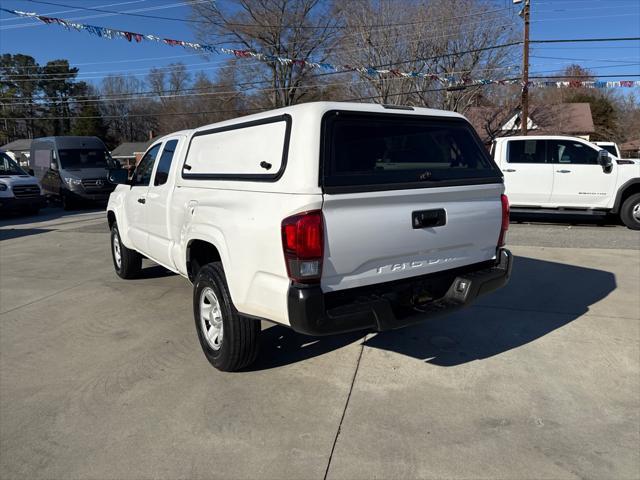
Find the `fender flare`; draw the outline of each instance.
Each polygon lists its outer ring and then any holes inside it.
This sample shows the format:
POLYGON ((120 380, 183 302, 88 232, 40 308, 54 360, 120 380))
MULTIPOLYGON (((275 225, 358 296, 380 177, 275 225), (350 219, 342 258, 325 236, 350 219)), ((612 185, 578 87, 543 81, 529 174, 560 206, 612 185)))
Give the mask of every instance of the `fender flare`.
POLYGON ((110 212, 114 215, 116 222, 119 226, 118 231, 119 229, 120 238, 125 247, 132 249, 132 244, 128 235, 128 223, 123 210, 124 209, 123 198, 123 192, 119 192, 119 194, 113 195, 117 192, 115 190, 110 196, 106 211, 108 216, 110 212))
POLYGON ((188 272, 188 261, 190 245, 193 241, 197 240, 209 243, 215 247, 219 253, 222 264, 226 271, 231 269, 231 263, 228 252, 227 243, 222 231, 216 227, 210 225, 200 224, 192 224, 183 232, 181 240, 183 256, 179 263, 185 267, 185 272, 188 272))
POLYGON ((619 212, 622 202, 622 197, 625 191, 629 188, 635 185, 640 185, 640 178, 633 178, 624 183, 618 190, 613 207, 612 206, 611 212, 615 214, 619 212))

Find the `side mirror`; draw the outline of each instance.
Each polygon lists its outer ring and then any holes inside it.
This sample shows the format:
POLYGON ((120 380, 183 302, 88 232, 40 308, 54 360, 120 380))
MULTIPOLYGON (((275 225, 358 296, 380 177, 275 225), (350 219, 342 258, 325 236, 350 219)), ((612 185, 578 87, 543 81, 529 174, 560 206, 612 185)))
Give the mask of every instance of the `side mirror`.
POLYGON ((52 161, 50 164, 50 169, 54 171, 58 171, 58 165, 56 161, 52 161))
POLYGON ((609 154, 606 150, 603 149, 598 152, 598 162, 601 166, 603 170, 605 173, 609 173, 613 164, 613 160, 609 154))
POLYGON ((28 168, 28 174, 31 176, 35 176, 35 174, 34 170, 30 168, 29 170, 28 168))
POLYGON ((109 182, 113 184, 129 184, 128 177, 128 171, 125 169, 110 169, 109 171, 108 178, 109 182))

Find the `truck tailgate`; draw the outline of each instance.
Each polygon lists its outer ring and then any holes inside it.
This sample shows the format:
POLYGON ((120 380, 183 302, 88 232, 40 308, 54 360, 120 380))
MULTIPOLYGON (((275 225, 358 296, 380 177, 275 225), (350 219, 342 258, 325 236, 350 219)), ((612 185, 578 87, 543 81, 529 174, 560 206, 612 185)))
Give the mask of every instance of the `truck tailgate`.
POLYGON ((322 208, 325 222, 325 254, 321 284, 324 292, 340 290, 427 274, 481 262, 495 258, 497 241, 500 233, 502 210, 500 196, 503 191, 503 184, 480 184, 451 187, 439 187, 341 194, 325 194, 322 208))

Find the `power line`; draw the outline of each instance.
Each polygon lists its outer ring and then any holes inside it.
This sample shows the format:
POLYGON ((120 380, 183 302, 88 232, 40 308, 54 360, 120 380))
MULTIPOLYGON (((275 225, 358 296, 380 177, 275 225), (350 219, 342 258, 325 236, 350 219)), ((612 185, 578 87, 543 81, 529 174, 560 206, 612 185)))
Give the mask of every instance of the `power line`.
MULTIPOLYGON (((124 2, 114 3, 102 5, 97 6, 96 8, 99 8, 115 6, 126 5, 134 3, 142 3, 147 0, 130 0, 124 2)), ((79 10, 75 6, 73 10, 67 10, 54 12, 50 12, 42 14, 44 16, 48 16, 69 13, 75 12, 79 10)), ((8 18, 0 18, 0 22, 22 21, 24 18, 16 17, 12 17, 8 18)))
POLYGON ((178 18, 153 15, 147 15, 130 12, 120 12, 98 8, 84 7, 73 7, 69 5, 42 0, 27 0, 33 3, 52 5, 63 7, 67 7, 90 11, 155 19, 193 23, 198 23, 211 24, 219 26, 235 26, 246 27, 310 29, 324 29, 373 28, 390 28, 402 26, 428 24, 444 20, 449 20, 489 14, 508 10, 508 8, 503 8, 487 11, 481 11, 458 16, 444 17, 437 19, 431 19, 422 21, 402 22, 391 24, 346 25, 325 25, 321 26, 311 25, 275 25, 248 23, 226 22, 214 22, 209 20, 189 19, 182 19, 178 18))
MULTIPOLYGON (((410 60, 383 64, 374 65, 367 68, 381 68, 407 64, 407 63, 422 62, 455 56, 461 56, 471 53, 475 53, 514 46, 522 43, 520 40, 515 42, 511 42, 479 48, 427 57, 423 57, 410 60)), ((342 73, 355 72, 359 70, 356 68, 344 68, 338 71, 328 72, 316 75, 317 77, 342 73)), ((21 79, 17 80, 13 80, 13 82, 32 82, 39 81, 42 79, 21 79)), ((70 77, 63 77, 61 78, 52 78, 46 80, 68 80, 70 77)), ((266 83, 264 82, 254 82, 257 83, 266 83)))
MULTIPOLYGON (((415 43, 455 36, 470 32, 465 30, 449 34, 419 38, 412 41, 404 42, 397 42, 397 39, 392 39, 388 42, 381 42, 376 44, 376 47, 395 45, 399 45, 415 43)), ((142 75, 146 75, 148 71, 148 67, 123 70, 116 72, 107 71, 85 72, 79 73, 76 79, 81 80, 85 80, 104 77, 100 76, 87 77, 86 74, 97 73, 103 73, 107 74, 118 73, 140 70, 145 70, 140 74, 134 74, 134 76, 142 75)), ((364 46, 345 50, 341 50, 341 54, 365 50, 370 46, 364 46)), ((228 60, 221 60, 217 62, 202 62, 194 64, 187 64, 184 66, 194 66, 224 63, 228 60)), ((40 73, 30 74, 38 78, 42 77, 60 75, 59 73, 40 73)), ((341 47, 335 46, 333 47, 328 47, 324 49, 324 53, 335 51, 341 47)), ((20 77, 27 74, 10 74, 2 76, 6 78, 20 77)), ((171 70, 174 66, 166 66, 155 68, 161 70, 171 70)), ((43 68, 44 66, 24 66, 15 68, 43 68)), ((495 25, 494 28, 498 28, 512 25, 511 24, 495 25)), ((248 61, 247 64, 255 64, 260 63, 259 59, 254 61, 248 61)), ((57 64, 47 64, 46 66, 66 65, 64 62, 57 64)), ((412 31, 408 33, 397 36, 402 37, 412 35, 412 31)), ((20 79, 19 81, 37 81, 37 79, 20 79)), ((233 68, 230 66, 221 66, 220 69, 233 68)), ((192 54, 187 56, 198 56, 202 54, 192 54)), ((76 68, 79 64, 75 64, 74 66, 70 66, 70 68, 76 68)), ((61 80, 65 78, 57 79, 53 78, 49 80, 61 80)), ((211 70, 209 67, 201 70, 211 70)), ((163 57, 156 57, 156 59, 162 59, 163 57)), ((177 58, 174 56, 166 58, 177 58)))
POLYGON ((570 39, 555 39, 535 40, 531 40, 530 43, 540 44, 557 43, 563 43, 586 42, 607 42, 630 41, 640 41, 640 37, 609 37, 607 38, 592 38, 570 39))
MULTIPOLYGON (((79 100, 72 98, 68 99, 75 104, 98 103, 104 102, 150 100, 157 99, 223 95, 237 95, 243 93, 236 90, 229 91, 197 92, 195 93, 170 93, 151 91, 122 94, 120 97, 112 97, 106 98, 99 95, 95 98, 79 100)), ((355 85, 370 82, 366 80, 355 81, 349 80, 338 82, 321 84, 303 85, 294 88, 298 90, 321 89, 333 86, 348 84, 355 85)), ((0 106, 12 107, 22 105, 39 105, 59 103, 60 99, 50 100, 45 100, 41 97, 31 102, 18 102, 4 103, 0 102, 0 106)), ((447 75, 455 75, 471 73, 474 71, 510 70, 517 66, 504 66, 506 67, 483 68, 471 70, 466 70, 447 72, 447 75)), ((291 89, 291 87, 270 87, 268 88, 251 89, 252 94, 259 92, 286 91, 291 89)), ((239 87, 246 86, 242 84, 224 85, 218 85, 215 84, 205 88, 239 87)), ((387 81, 406 80, 412 77, 391 77, 386 79, 387 81)), ((203 90, 204 88, 181 89, 181 92, 185 92, 193 90, 203 90)), ((51 99, 56 97, 45 97, 51 99)), ((432 81, 435 79, 426 79, 432 81)))
MULTIPOLYGON (((500 80, 495 80, 490 83, 481 84, 465 85, 419 90, 412 90, 398 93, 350 98, 351 99, 339 100, 345 102, 367 100, 379 98, 385 98, 406 95, 442 91, 458 91, 468 89, 466 88, 480 87, 499 84, 500 82, 518 80, 520 77, 500 80)), ((252 111, 257 111, 272 110, 272 107, 258 108, 201 111, 148 113, 134 114, 128 114, 124 116, 126 118, 132 118, 158 116, 195 115, 219 113, 240 113, 252 111)), ((0 120, 48 120, 71 119, 107 119, 124 118, 123 115, 101 115, 97 116, 62 116, 40 117, 0 117, 0 120)), ((593 78, 588 75, 559 75, 555 76, 530 76, 529 79, 546 79, 561 78, 566 79, 593 78)), ((627 75, 600 75, 599 78, 616 77, 640 77, 640 75, 632 74, 627 75)))
MULTIPOLYGON (((186 6, 196 3, 202 3, 210 0, 188 0, 180 2, 136 9, 127 12, 138 12, 153 11, 186 6)), ((7 25, 0 27, 0 30, 7 30, 32 27, 41 25, 41 23, 25 23, 21 24, 7 25)), ((110 14, 88 15, 67 19, 68 21, 83 20, 96 18, 100 18, 119 15, 116 13, 112 13, 110 14)), ((35 20, 37 16, 47 16, 43 14, 30 18, 35 20)), ((77 11, 79 7, 75 7, 77 11)))

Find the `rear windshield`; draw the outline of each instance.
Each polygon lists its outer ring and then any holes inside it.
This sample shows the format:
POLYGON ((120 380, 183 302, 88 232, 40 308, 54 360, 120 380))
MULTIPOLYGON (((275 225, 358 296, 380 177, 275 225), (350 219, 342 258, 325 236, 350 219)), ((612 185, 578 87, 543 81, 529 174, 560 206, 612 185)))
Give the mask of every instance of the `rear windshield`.
POLYGON ((62 168, 107 168, 108 153, 104 150, 98 149, 62 149, 58 151, 62 168))
POLYGON ((410 186, 438 186, 438 182, 450 183, 489 179, 501 181, 499 172, 465 120, 392 115, 377 115, 346 112, 331 112, 324 118, 323 173, 324 186, 382 186, 398 184, 417 184, 410 186))

